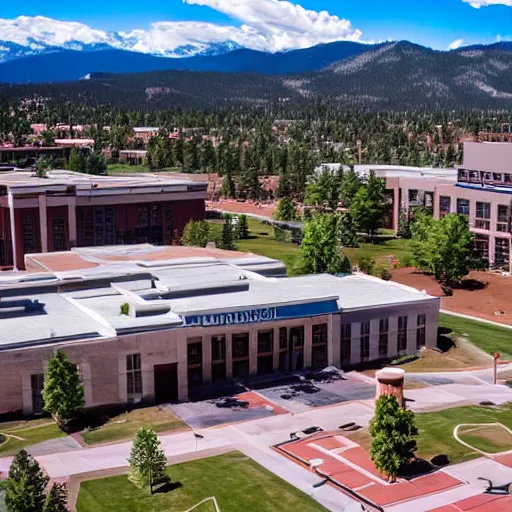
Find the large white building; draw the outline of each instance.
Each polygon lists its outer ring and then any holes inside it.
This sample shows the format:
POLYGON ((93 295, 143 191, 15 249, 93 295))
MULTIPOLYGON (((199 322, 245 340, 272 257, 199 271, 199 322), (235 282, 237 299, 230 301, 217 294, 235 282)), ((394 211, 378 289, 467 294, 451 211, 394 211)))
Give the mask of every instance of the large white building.
POLYGON ((91 407, 130 402, 157 403, 186 400, 203 387, 229 379, 240 379, 276 372, 293 372, 330 365, 346 368, 373 360, 392 358, 400 354, 413 353, 423 346, 435 346, 437 338, 439 299, 402 285, 363 275, 330 276, 324 275, 284 278, 285 268, 281 262, 256 255, 210 249, 141 245, 112 247, 78 248, 70 252, 26 255, 26 273, 2 273, 0 280, 0 414, 19 411, 30 414, 41 410, 41 389, 45 364, 55 349, 63 349, 79 366, 85 388, 86 406, 91 407))

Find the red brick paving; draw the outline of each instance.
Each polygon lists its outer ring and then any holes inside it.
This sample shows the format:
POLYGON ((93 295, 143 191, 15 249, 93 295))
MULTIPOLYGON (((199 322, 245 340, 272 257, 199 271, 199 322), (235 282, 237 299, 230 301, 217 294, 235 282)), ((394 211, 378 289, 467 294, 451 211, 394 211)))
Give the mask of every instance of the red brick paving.
POLYGON ((251 392, 245 392, 245 393, 238 394, 236 398, 240 400, 249 401, 249 408, 262 408, 268 406, 273 407, 273 414, 285 414, 289 413, 285 409, 280 407, 274 403, 266 399, 257 393, 251 392))
POLYGON ((465 499, 447 506, 430 510, 429 512, 510 512, 512 509, 512 496, 504 496, 484 494, 482 494, 465 499))
MULTIPOLYGON (((322 473, 328 475, 340 484, 353 490, 359 489, 355 492, 379 505, 385 506, 453 488, 463 483, 442 471, 408 481, 400 479, 397 483, 389 485, 383 480, 380 473, 373 464, 367 452, 360 447, 347 449, 339 454, 340 458, 347 460, 351 465, 346 464, 337 458, 315 448, 314 444, 327 449, 337 449, 343 442, 328 433, 322 433, 280 447, 281 452, 295 456, 302 460, 323 459, 323 463, 319 469, 322 473)), ((447 509, 446 512, 454 511, 458 509, 447 509)))

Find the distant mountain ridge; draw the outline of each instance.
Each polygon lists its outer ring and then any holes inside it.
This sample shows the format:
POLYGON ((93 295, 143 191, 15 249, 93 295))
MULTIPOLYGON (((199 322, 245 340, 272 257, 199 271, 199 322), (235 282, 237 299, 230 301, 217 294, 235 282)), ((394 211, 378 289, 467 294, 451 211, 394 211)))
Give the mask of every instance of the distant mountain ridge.
POLYGON ((321 69, 332 63, 367 51, 372 46, 346 41, 318 45, 310 48, 274 54, 255 50, 235 48, 225 53, 226 46, 210 48, 212 54, 181 58, 166 58, 140 53, 94 46, 88 50, 64 50, 29 56, 0 64, 0 83, 26 83, 57 82, 77 80, 93 72, 127 73, 166 70, 210 71, 229 72, 251 72, 267 74, 281 74, 314 71, 321 69))
MULTIPOLYGON (((417 108, 496 109, 512 108, 512 44, 506 43, 464 48, 450 51, 437 51, 404 41, 371 45, 333 43, 305 50, 280 54, 260 54, 247 50, 239 50, 214 58, 194 58, 196 70, 174 70, 162 69, 139 73, 118 74, 105 72, 88 74, 90 79, 59 84, 8 85, 0 86, 0 92, 12 97, 25 98, 35 95, 52 100, 86 101, 91 104, 104 104, 141 109, 169 108, 177 106, 207 108, 236 104, 256 106, 279 103, 298 104, 322 98, 328 98, 337 104, 374 109, 413 109, 417 108), (271 73, 257 73, 252 70, 266 67, 271 60, 271 73), (224 73, 210 71, 215 65, 232 72, 224 73), (303 67, 302 71, 290 74, 298 62, 303 67), (248 60, 247 55, 255 57, 252 62, 248 60), (342 52, 342 58, 335 59, 342 52)), ((13 63, 0 65, 0 77, 5 66, 13 63)), ((159 58, 162 67, 168 59, 159 58)), ((137 55, 140 59, 156 57, 137 55)), ((104 52, 97 52, 90 55, 99 55, 104 52)))

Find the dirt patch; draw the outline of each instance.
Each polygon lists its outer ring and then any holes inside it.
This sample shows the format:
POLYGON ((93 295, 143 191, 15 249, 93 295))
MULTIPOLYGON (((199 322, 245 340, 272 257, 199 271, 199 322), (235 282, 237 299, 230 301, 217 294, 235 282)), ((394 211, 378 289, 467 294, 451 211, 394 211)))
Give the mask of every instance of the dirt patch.
POLYGON ((217 201, 207 201, 207 209, 212 210, 220 210, 240 214, 248 214, 257 215, 269 218, 272 218, 277 204, 276 202, 264 203, 249 201, 241 202, 234 200, 221 199, 217 201))
POLYGON ((455 289, 451 297, 446 297, 440 286, 433 277, 418 273, 412 268, 394 269, 392 280, 419 290, 424 290, 431 295, 441 297, 441 308, 446 310, 477 317, 508 325, 512 325, 512 277, 495 274, 488 272, 471 272, 465 280, 468 285, 460 289, 455 289), (497 312, 503 312, 498 316, 497 312))

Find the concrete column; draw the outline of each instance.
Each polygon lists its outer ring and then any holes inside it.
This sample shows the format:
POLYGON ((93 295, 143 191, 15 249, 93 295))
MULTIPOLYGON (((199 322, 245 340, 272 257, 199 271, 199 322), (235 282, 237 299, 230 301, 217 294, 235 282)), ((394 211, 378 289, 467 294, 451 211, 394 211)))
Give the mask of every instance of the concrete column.
POLYGON ((279 335, 279 327, 274 327, 273 332, 273 368, 274 372, 279 370, 279 342, 280 344, 279 335))
POLYGON ((212 341, 211 336, 203 336, 202 358, 203 362, 202 365, 203 383, 211 383, 212 379, 212 341))
POLYGON ((258 341, 257 337, 258 331, 257 329, 251 329, 249 333, 249 375, 257 375, 257 369, 258 347, 258 341))
POLYGON ((307 369, 311 367, 312 363, 312 331, 313 319, 309 318, 305 321, 304 327, 305 331, 304 350, 304 368, 307 369))
POLYGON ((399 224, 400 206, 400 188, 396 186, 393 190, 393 228, 395 232, 395 235, 398 231, 399 224))
POLYGON ((355 321, 352 325, 351 340, 352 338, 351 349, 351 357, 350 364, 359 364, 361 361, 360 353, 361 345, 360 339, 361 333, 361 323, 359 322, 355 323, 355 321))
POLYGON ((77 246, 77 230, 76 211, 76 207, 75 202, 73 197, 73 201, 68 204, 68 223, 69 243, 69 247, 72 248, 77 246))
POLYGON ((339 368, 341 367, 341 314, 335 314, 330 316, 329 323, 328 354, 328 359, 329 363, 339 368))
POLYGON ((22 411, 24 415, 31 415, 33 412, 32 396, 31 383, 31 373, 22 373, 22 411))
POLYGON ((11 235, 12 249, 13 267, 15 271, 19 270, 18 266, 17 257, 17 245, 16 234, 17 236, 16 229, 15 217, 14 198, 12 193, 8 193, 8 200, 10 220, 11 235))
POLYGON ((48 252, 48 230, 47 207, 47 197, 45 194, 41 194, 38 196, 39 208, 40 236, 41 244, 41 251, 44 253, 48 252))
POLYGON ((187 343, 187 339, 185 330, 179 330, 179 332, 176 340, 177 346, 177 355, 178 367, 177 371, 178 383, 178 401, 183 402, 188 400, 188 362, 187 343))
POLYGON ((90 363, 86 359, 82 359, 80 363, 82 382, 84 389, 85 406, 90 407, 94 406, 92 382, 90 363))
POLYGON ((227 379, 231 379, 233 375, 233 369, 232 346, 232 334, 227 332, 226 337, 226 377, 227 379))
POLYGON ((379 359, 379 339, 380 319, 374 319, 370 321, 370 350, 369 357, 370 361, 379 359))
POLYGON ((388 349, 388 357, 395 357, 398 353, 398 343, 397 339, 398 329, 398 317, 394 316, 389 318, 389 326, 388 349))
MULTIPOLYGON (((128 400, 127 395, 127 385, 126 362, 126 353, 118 356, 118 379, 119 391, 118 391, 120 403, 127 403, 128 400)), ((145 397, 146 392, 144 384, 144 372, 143 374, 143 396, 145 397)), ((144 363, 142 360, 142 366, 144 363)))

